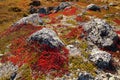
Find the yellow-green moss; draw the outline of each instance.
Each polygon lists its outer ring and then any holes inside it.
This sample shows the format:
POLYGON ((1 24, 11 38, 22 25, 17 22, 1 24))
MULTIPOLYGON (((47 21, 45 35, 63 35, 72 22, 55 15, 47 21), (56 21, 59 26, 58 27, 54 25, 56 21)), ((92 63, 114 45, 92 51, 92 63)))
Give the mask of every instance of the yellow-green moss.
POLYGON ((69 66, 70 71, 74 71, 78 69, 80 69, 82 71, 86 71, 90 73, 95 76, 95 72, 96 68, 91 62, 88 61, 86 63, 81 56, 76 56, 78 57, 70 57, 70 64, 73 66, 69 66))

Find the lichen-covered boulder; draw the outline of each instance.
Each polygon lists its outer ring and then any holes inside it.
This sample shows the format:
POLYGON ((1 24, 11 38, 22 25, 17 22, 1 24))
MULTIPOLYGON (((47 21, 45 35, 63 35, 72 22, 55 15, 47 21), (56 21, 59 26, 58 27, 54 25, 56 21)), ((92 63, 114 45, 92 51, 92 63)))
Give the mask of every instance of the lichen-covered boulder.
POLYGON ((90 60, 91 61, 96 64, 99 68, 105 68, 109 67, 111 59, 112 58, 111 54, 107 53, 109 52, 103 51, 102 51, 96 48, 97 49, 93 49, 89 58, 90 60))
POLYGON ((104 20, 102 20, 97 18, 95 19, 91 19, 93 20, 89 21, 83 25, 83 27, 86 32, 87 36, 87 40, 93 43, 99 47, 102 48, 109 48, 107 49, 111 50, 115 49, 116 43, 118 40, 118 35, 117 35, 115 31, 114 33, 112 26, 111 26, 104 20))
POLYGON ((51 29, 47 28, 44 28, 32 34, 28 39, 29 42, 32 42, 36 41, 40 44, 44 44, 50 47, 51 48, 59 48, 64 46, 64 44, 59 38, 56 33, 56 32, 51 29))

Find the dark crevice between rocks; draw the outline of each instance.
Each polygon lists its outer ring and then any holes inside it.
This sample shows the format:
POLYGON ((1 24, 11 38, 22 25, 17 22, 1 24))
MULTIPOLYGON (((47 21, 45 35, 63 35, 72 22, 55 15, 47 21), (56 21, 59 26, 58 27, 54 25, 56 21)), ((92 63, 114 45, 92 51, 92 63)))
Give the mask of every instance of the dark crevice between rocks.
POLYGON ((117 36, 112 40, 114 41, 112 45, 108 46, 103 46, 105 47, 97 46, 100 48, 106 51, 113 52, 120 51, 120 46, 119 48, 120 44, 120 40, 118 36, 117 36))
MULTIPOLYGON (((108 63, 107 63, 103 61, 98 61, 96 64, 96 65, 98 68, 99 69, 104 70, 102 71, 108 72, 113 74, 117 73, 116 65, 113 64, 116 63, 112 60, 108 63)), ((100 60, 102 60, 101 58, 100 60)))

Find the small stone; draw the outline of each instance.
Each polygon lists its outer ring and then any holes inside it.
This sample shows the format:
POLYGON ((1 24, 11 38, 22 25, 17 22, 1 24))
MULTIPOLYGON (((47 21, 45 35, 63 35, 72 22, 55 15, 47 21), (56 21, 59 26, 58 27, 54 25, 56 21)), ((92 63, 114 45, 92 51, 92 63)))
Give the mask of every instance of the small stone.
POLYGON ((5 54, 0 54, 0 58, 1 57, 5 54))
POLYGON ((80 50, 76 47, 73 45, 67 45, 67 49, 69 50, 70 56, 75 56, 80 55, 80 50))
POLYGON ((101 11, 99 6, 98 6, 94 4, 89 4, 86 9, 88 10, 97 11, 101 11))
POLYGON ((94 78, 91 74, 86 72, 81 72, 83 73, 79 73, 79 75, 78 80, 94 80, 94 78))
POLYGON ((114 77, 110 77, 109 80, 115 80, 115 78, 114 77))

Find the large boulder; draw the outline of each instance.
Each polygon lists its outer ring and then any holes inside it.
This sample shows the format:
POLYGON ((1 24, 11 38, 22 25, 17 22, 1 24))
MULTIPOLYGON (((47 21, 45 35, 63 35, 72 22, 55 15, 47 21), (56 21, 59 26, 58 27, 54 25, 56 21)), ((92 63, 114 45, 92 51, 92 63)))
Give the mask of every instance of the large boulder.
POLYGON ((91 74, 86 72, 83 72, 79 74, 78 80, 94 80, 94 78, 91 74))
POLYGON ((104 20, 103 20, 96 18, 97 19, 92 19, 92 20, 84 24, 83 27, 86 32, 87 36, 87 40, 98 46, 98 47, 108 49, 114 51, 112 50, 116 50, 116 43, 118 40, 118 35, 117 35, 115 31, 114 33, 112 26, 111 26, 104 20))
POLYGON ((59 38, 56 33, 56 32, 51 29, 47 28, 43 28, 43 29, 36 32, 31 35, 28 39, 29 42, 33 42, 36 41, 40 44, 44 44, 49 46, 51 48, 59 48, 63 46, 64 46, 64 44, 59 38))
POLYGON ((42 24, 43 24, 43 22, 41 18, 38 13, 33 13, 35 14, 32 14, 26 17, 24 17, 12 25, 15 26, 21 24, 32 24, 36 26, 42 24))
POLYGON ((109 52, 103 51, 102 51, 96 48, 97 49, 93 49, 89 58, 90 60, 91 61, 97 65, 98 67, 104 69, 102 68, 106 68, 110 66, 111 58, 112 58, 111 54, 107 53, 109 52))
POLYGON ((90 4, 85 8, 88 10, 97 11, 101 11, 99 6, 98 6, 94 4, 90 4))

